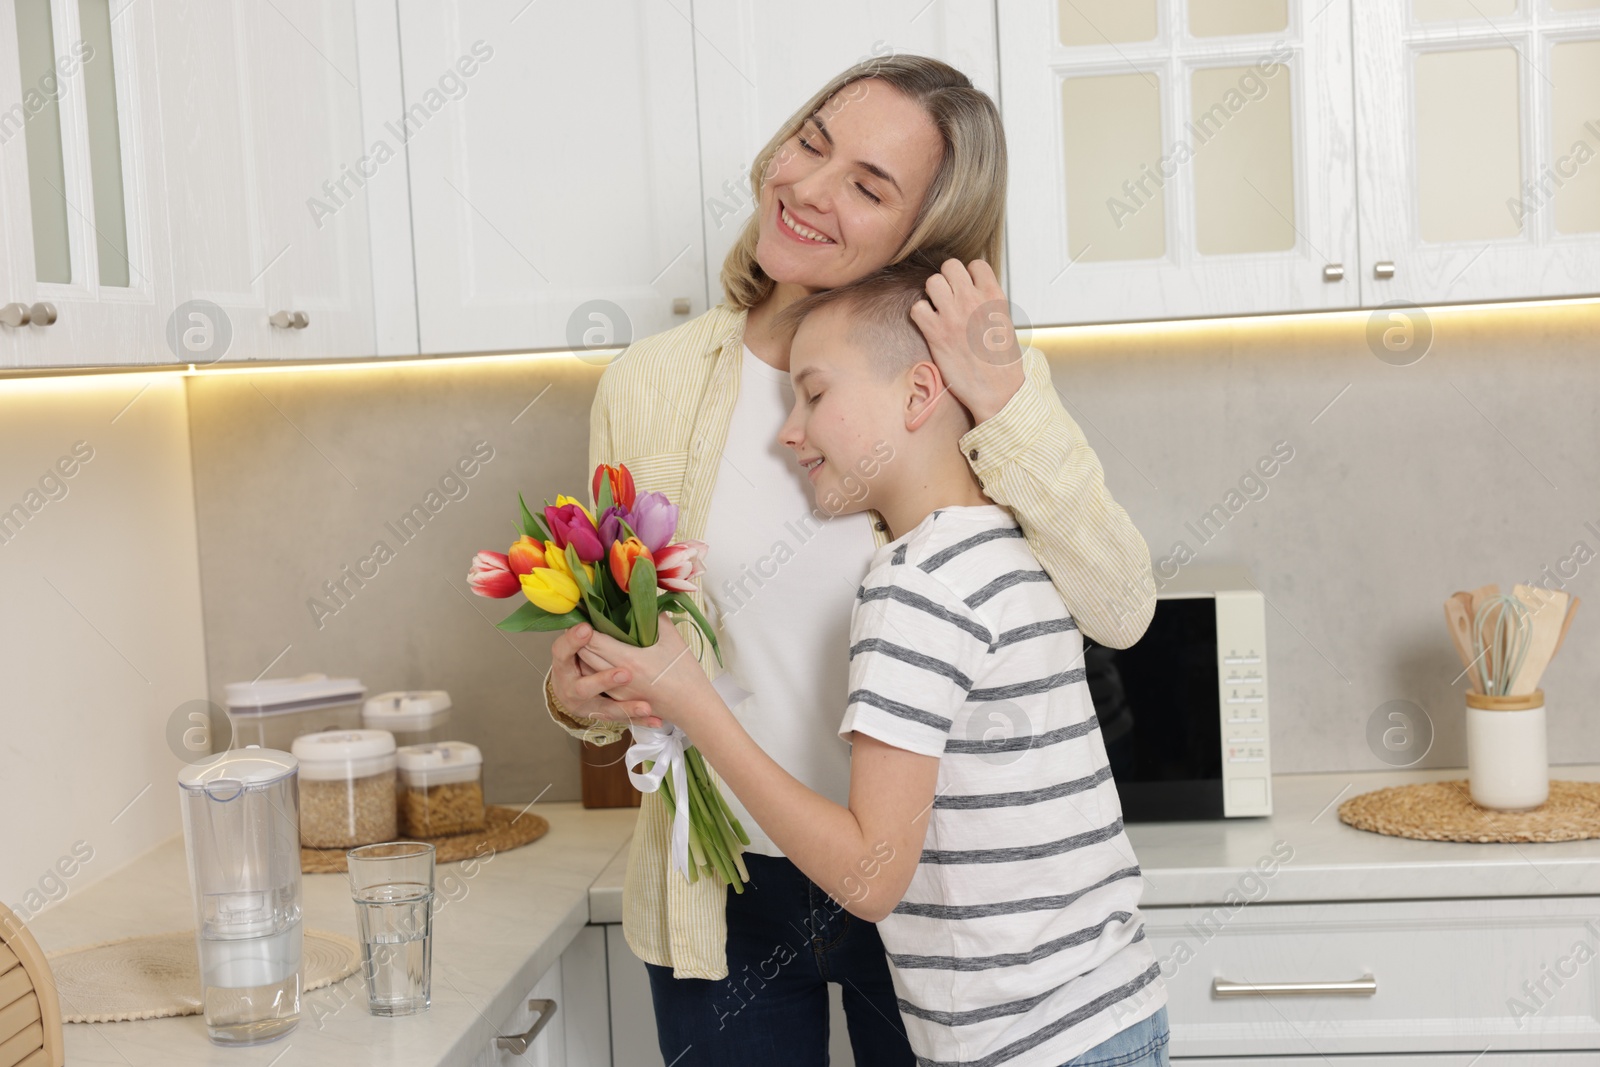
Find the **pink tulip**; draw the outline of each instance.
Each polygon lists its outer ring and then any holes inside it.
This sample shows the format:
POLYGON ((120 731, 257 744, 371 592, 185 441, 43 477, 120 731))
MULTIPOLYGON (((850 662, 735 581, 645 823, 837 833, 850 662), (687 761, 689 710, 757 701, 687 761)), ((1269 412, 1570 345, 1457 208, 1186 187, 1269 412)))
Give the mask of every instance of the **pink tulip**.
POLYGON ((606 555, 599 533, 587 512, 578 504, 571 503, 558 506, 546 506, 544 514, 557 547, 564 549, 569 543, 573 545, 580 560, 586 563, 593 563, 604 559, 606 555))
POLYGON ((521 591, 520 579, 510 568, 507 555, 491 551, 480 551, 474 556, 467 579, 474 593, 481 596, 493 598, 503 598, 512 596, 521 591))
POLYGON ((666 546, 655 557, 659 587, 670 591, 691 592, 695 587, 693 581, 706 571, 702 561, 708 548, 707 543, 696 540, 687 540, 666 546))

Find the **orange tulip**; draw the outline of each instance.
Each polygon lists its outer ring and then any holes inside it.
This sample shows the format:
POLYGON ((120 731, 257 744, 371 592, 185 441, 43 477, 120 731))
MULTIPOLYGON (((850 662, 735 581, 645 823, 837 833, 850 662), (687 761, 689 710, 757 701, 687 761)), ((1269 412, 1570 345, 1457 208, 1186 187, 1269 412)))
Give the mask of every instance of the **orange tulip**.
POLYGON ((511 571, 519 576, 530 573, 533 569, 547 567, 544 548, 539 542, 524 534, 508 551, 507 556, 511 571))
POLYGON ((623 591, 628 591, 631 572, 636 561, 641 558, 653 561, 653 557, 648 547, 635 536, 613 542, 610 553, 610 566, 612 574, 623 591))

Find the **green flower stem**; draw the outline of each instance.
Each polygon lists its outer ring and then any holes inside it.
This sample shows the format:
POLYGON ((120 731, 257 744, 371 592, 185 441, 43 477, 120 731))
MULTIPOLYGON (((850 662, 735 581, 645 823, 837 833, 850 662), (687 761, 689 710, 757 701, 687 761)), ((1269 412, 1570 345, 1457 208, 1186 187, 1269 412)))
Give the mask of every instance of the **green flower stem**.
POLYGON ((697 793, 697 799, 703 807, 703 820, 715 837, 718 846, 717 855, 721 862, 719 868, 736 891, 742 893, 744 881, 748 878, 735 878, 735 870, 743 871, 742 861, 736 865, 735 858, 738 854, 738 846, 734 840, 731 830, 721 823, 719 808, 705 797, 705 791, 711 784, 707 781, 703 781, 698 774, 690 778, 691 788, 697 793))
POLYGON ((704 762, 702 754, 695 748, 690 748, 688 751, 692 760, 699 770, 702 777, 710 787, 708 791, 715 800, 721 812, 736 835, 741 845, 747 846, 752 842, 735 816, 719 788, 714 784, 704 762))

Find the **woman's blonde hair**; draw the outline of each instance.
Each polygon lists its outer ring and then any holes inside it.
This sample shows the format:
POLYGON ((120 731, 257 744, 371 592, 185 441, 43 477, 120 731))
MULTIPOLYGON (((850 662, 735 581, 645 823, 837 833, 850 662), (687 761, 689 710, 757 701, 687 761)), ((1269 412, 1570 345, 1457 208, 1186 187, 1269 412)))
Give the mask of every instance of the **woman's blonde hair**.
MULTIPOLYGON (((807 120, 840 90, 866 77, 882 80, 922 106, 938 130, 944 145, 940 164, 910 231, 890 262, 896 262, 919 250, 966 262, 982 258, 999 272, 1006 191, 1006 148, 1000 115, 992 100, 958 70, 934 58, 913 55, 891 55, 865 59, 835 77, 792 115, 756 157, 751 173, 752 199, 758 203, 770 161, 807 120)), ((720 277, 727 304, 747 310, 764 301, 776 285, 756 260, 762 212, 755 211, 724 260, 720 277)))

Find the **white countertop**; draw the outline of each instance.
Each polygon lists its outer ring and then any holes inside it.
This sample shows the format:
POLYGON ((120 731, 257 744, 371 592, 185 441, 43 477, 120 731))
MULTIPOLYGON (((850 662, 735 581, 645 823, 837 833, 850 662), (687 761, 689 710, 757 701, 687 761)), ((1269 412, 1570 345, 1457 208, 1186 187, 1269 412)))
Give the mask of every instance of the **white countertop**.
MULTIPOLYGON (((75 1067, 215 1064, 233 1067, 264 1067, 294 1049, 282 1063, 338 1063, 342 1066, 467 1064, 492 1043, 496 1022, 510 1017, 520 998, 558 958, 589 919, 587 889, 631 835, 638 809, 585 810, 576 802, 536 804, 529 809, 550 821, 549 833, 529 845, 499 853, 469 873, 463 863, 441 864, 437 870, 431 1008, 423 1014, 393 1020, 368 1015, 364 987, 353 982, 354 999, 335 986, 303 995, 300 1026, 278 1041, 242 1049, 213 1046, 199 1016, 123 1023, 66 1025, 66 1060, 75 1067)), ((182 839, 176 836, 129 865, 35 918, 29 926, 47 953, 130 936, 195 928, 182 839)), ((355 916, 345 875, 304 876, 304 926, 356 937, 355 916)))
MULTIPOLYGON (((1239 882, 1246 872, 1274 859, 1274 846, 1293 851, 1277 868, 1263 901, 1290 902, 1600 894, 1600 839, 1557 843, 1479 844, 1424 841, 1378 834, 1349 827, 1338 819, 1337 808, 1347 799, 1373 790, 1415 782, 1466 778, 1464 768, 1280 775, 1273 776, 1273 816, 1202 821, 1128 824, 1126 830, 1145 878, 1141 906, 1183 906, 1225 903, 1230 892, 1249 899, 1261 892, 1239 882)), ((590 889, 591 922, 619 923, 627 849, 623 848, 590 889)), ((1600 765, 1552 766, 1551 779, 1600 781, 1600 765)))

